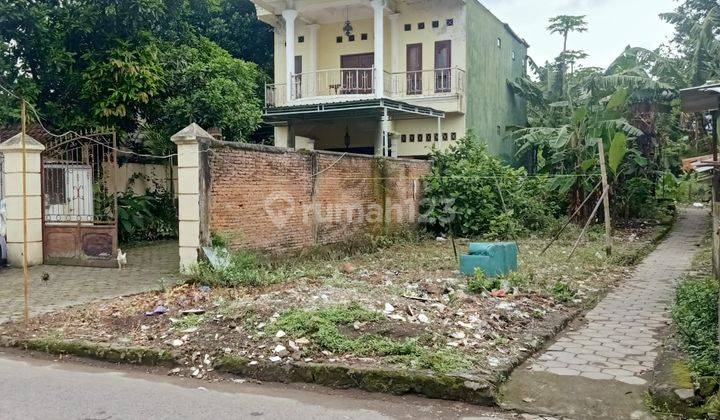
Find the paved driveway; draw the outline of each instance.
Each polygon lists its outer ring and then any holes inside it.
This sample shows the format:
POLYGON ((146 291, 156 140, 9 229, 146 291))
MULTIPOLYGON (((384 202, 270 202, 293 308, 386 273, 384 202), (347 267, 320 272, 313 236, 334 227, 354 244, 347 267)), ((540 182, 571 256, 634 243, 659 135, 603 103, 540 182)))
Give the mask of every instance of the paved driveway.
MULTIPOLYGON (((150 245, 128 249, 128 266, 121 272, 117 269, 43 265, 30 268, 30 292, 29 297, 31 316, 95 300, 138 293, 159 288, 162 282, 167 285, 177 280, 179 263, 177 241, 162 241, 150 245), (48 273, 51 277, 47 283, 41 280, 43 273, 48 273)), ((23 269, 0 269, 0 324, 11 319, 21 319, 23 311, 23 269)))

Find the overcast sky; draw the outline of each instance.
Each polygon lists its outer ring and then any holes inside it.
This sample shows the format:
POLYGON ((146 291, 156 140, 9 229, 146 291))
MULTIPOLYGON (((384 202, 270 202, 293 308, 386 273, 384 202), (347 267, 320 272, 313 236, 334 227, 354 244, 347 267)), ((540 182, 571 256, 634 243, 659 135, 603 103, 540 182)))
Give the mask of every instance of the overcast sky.
POLYGON ((558 35, 550 35, 546 30, 549 18, 560 14, 579 15, 587 15, 588 32, 570 35, 568 49, 583 50, 591 56, 582 63, 587 66, 606 67, 628 45, 653 49, 665 42, 672 33, 672 27, 659 19, 658 13, 671 11, 676 4, 676 0, 482 0, 480 1, 502 20, 510 24, 513 29, 530 44, 529 55, 540 64, 555 57, 562 48, 562 37, 558 35))

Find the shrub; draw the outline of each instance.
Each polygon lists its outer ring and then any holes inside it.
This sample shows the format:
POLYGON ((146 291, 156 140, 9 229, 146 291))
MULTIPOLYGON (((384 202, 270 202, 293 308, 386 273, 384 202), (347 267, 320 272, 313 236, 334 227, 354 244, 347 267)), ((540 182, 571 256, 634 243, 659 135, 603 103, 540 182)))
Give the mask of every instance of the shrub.
POLYGON ((561 281, 557 281, 553 286, 552 291, 554 297, 557 301, 562 302, 569 302, 577 295, 577 291, 572 288, 569 283, 561 281))
POLYGON ((490 291, 498 289, 502 286, 500 278, 491 278, 486 276, 484 272, 479 268, 475 268, 475 276, 468 280, 468 291, 472 293, 481 293, 484 291, 490 291))
POLYGON ((485 145, 470 135, 460 140, 447 151, 435 151, 432 155, 434 162, 431 172, 425 179, 425 198, 421 207, 421 220, 428 229, 436 233, 449 233, 466 236, 506 237, 533 231, 541 231, 552 225, 558 207, 546 190, 546 178, 528 176, 524 168, 515 169, 502 163, 500 159, 487 152, 485 145))
POLYGON ((720 289, 717 282, 709 277, 699 279, 686 279, 681 282, 677 289, 675 305, 672 310, 672 317, 677 329, 683 350, 689 355, 691 368, 697 376, 713 376, 720 375, 720 349, 717 342, 718 322, 718 295, 720 289))
POLYGON ((190 268, 188 275, 189 277, 189 282, 217 286, 235 286, 244 285, 253 286, 260 285, 268 281, 271 277, 269 270, 263 265, 258 262, 256 255, 247 251, 242 250, 231 253, 229 257, 229 262, 225 268, 215 268, 208 262, 202 261, 190 268))

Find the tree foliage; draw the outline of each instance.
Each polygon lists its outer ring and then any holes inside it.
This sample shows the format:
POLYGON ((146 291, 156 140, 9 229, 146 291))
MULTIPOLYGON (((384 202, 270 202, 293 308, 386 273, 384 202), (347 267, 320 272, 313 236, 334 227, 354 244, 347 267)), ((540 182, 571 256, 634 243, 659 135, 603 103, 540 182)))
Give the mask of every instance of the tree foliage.
MULTIPOLYGON (((167 134, 178 130, 192 121, 221 128, 229 140, 244 140, 259 123, 260 105, 257 96, 261 75, 256 64, 245 62, 239 58, 257 59, 263 66, 269 63, 268 57, 257 57, 256 50, 268 51, 273 48, 267 31, 259 30, 251 3, 216 0, 78 0, 66 2, 5 0, 0 6, 0 82, 11 87, 36 105, 46 121, 61 129, 73 129, 103 125, 117 127, 121 132, 132 133, 141 126, 167 134), (232 50, 227 52, 218 43, 232 50)), ((16 118, 11 109, 18 106, 6 96, 0 96, 0 123, 12 122, 16 118)))

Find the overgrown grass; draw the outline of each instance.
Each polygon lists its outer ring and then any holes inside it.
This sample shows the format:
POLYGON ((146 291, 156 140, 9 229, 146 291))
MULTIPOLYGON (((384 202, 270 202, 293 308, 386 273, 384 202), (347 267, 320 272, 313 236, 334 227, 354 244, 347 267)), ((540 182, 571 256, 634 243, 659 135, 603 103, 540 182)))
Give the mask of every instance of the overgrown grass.
MULTIPOLYGON (((426 234, 411 229, 382 235, 360 235, 341 244, 315 247, 303 250, 297 255, 280 259, 265 256, 261 257, 256 253, 245 250, 239 250, 231 253, 228 266, 224 268, 214 268, 206 261, 202 261, 192 267, 188 275, 188 282, 218 286, 255 286, 273 284, 304 277, 331 277, 336 273, 337 267, 327 263, 336 263, 350 256, 359 255, 373 257, 379 251, 394 246, 413 246, 428 238, 426 234)), ((227 236, 213 234, 212 239, 213 246, 226 247, 231 243, 227 236)))
POLYGON ((197 327, 206 321, 204 316, 195 314, 191 314, 183 317, 173 324, 175 328, 180 330, 195 327, 197 327))
POLYGON ((274 334, 281 330, 296 339, 302 337, 308 338, 318 350, 325 350, 340 354, 351 354, 362 357, 375 357, 392 356, 388 361, 419 369, 428 369, 439 372, 448 372, 469 369, 472 365, 472 360, 455 349, 447 348, 436 350, 431 347, 429 341, 422 337, 414 337, 399 339, 384 336, 377 333, 363 333, 353 337, 353 333, 342 332, 343 327, 350 329, 355 322, 379 324, 385 320, 380 313, 367 310, 355 304, 350 305, 337 305, 315 310, 294 309, 286 312, 267 328, 268 334, 274 334))
POLYGON ((681 281, 677 288, 675 304, 672 310, 672 317, 679 336, 682 348, 689 357, 689 364, 694 376, 720 376, 720 348, 717 341, 718 333, 718 300, 720 293, 720 286, 711 274, 711 246, 707 243, 702 250, 698 253, 693 264, 696 274, 688 277, 681 281))

